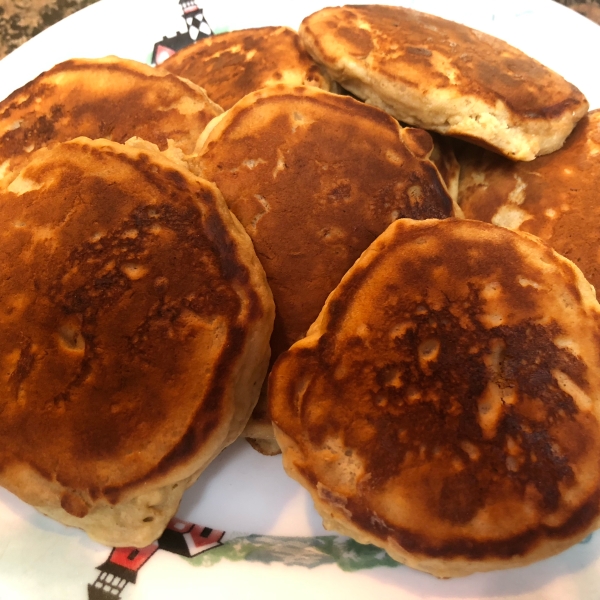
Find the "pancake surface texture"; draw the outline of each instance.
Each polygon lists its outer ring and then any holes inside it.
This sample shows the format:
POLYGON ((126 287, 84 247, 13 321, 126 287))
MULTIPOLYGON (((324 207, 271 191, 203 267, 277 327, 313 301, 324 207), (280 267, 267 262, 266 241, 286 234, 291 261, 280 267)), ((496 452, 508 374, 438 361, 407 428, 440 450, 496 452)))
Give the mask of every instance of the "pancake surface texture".
POLYGON ((582 119, 563 147, 559 151, 526 164, 513 162, 473 147, 462 155, 459 200, 467 218, 489 222, 512 229, 531 233, 543 239, 557 251, 574 262, 596 289, 600 290, 600 256, 598 250, 598 231, 600 227, 600 205, 598 201, 600 186, 600 110, 594 110, 582 119))
POLYGON ((560 147, 577 122, 588 109, 588 103, 581 92, 554 72, 502 41, 462 25, 407 8, 372 5, 326 8, 306 18, 301 25, 299 34, 308 51, 318 63, 324 65, 332 78, 358 97, 385 110, 403 122, 449 135, 462 137, 490 148, 514 160, 532 160, 535 156, 552 152, 560 147))
POLYGON ((171 146, 186 154, 192 151, 198 137, 208 122, 223 111, 197 85, 173 75, 159 72, 148 65, 114 57, 99 59, 75 59, 60 63, 10 95, 0 103, 0 175, 26 161, 29 153, 54 142, 67 141, 79 136, 85 136, 93 139, 104 138, 121 143, 134 136, 156 144, 162 152, 171 146))
POLYGON ((267 86, 278 84, 314 86, 329 91, 331 86, 330 78, 322 72, 303 47, 296 32, 286 27, 265 27, 229 32, 205 38, 178 52, 162 64, 159 68, 189 79, 206 89, 210 97, 226 110, 247 94, 267 86))
POLYGON ((470 220, 418 221, 403 219, 392 224, 359 259, 332 294, 306 337, 280 356, 269 377, 269 402, 286 472, 308 488, 327 528, 382 547, 396 560, 439 577, 461 576, 476 572, 524 565, 561 551, 584 538, 600 524, 600 309, 592 288, 575 266, 535 237, 470 220))
POLYGON ((239 218, 252 240, 273 292, 277 314, 271 344, 273 360, 304 335, 317 316, 327 297, 361 253, 396 218, 444 218, 454 215, 454 206, 436 168, 428 158, 433 148, 431 137, 422 130, 399 127, 398 122, 382 111, 350 98, 307 87, 274 86, 249 95, 209 125, 199 140, 197 162, 192 165, 201 176, 216 183, 234 214, 239 218))
POLYGON ((42 512, 66 524, 82 528, 94 539, 109 546, 145 546, 158 537, 177 509, 182 493, 220 451, 240 434, 256 402, 268 364, 274 306, 264 273, 242 227, 232 216, 215 186, 195 177, 156 153, 147 153, 104 140, 77 139, 36 152, 18 175, 11 173, 0 182, 1 255, 0 320, 3 334, 0 343, 0 484, 42 512))

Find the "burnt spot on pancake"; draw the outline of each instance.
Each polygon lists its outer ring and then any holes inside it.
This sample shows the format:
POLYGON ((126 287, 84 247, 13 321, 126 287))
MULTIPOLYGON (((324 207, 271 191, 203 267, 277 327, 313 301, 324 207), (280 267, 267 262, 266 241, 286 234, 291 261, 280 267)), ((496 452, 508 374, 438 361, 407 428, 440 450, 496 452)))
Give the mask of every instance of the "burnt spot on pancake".
POLYGON ((32 343, 30 339, 24 339, 17 351, 18 357, 14 369, 10 374, 8 378, 8 382, 14 392, 12 394, 15 400, 19 400, 19 394, 22 382, 27 378, 33 367, 35 359, 35 355, 32 351, 32 343))
POLYGON ((544 244, 482 223, 451 220, 396 223, 367 251, 327 302, 320 325, 311 336, 280 357, 270 378, 271 415, 278 428, 298 444, 297 467, 303 478, 344 495, 350 523, 383 541, 393 538, 402 549, 424 556, 477 560, 524 555, 543 539, 562 539, 587 530, 598 516, 599 465, 597 347, 600 312, 587 309, 590 293, 572 266, 561 261, 544 244), (358 466, 350 468, 343 457, 349 452, 358 466))
MULTIPOLYGON (((249 279, 248 267, 223 217, 223 202, 216 187, 138 152, 106 143, 81 139, 41 153, 0 196, 0 214, 7 225, 0 237, 5 272, 1 285, 3 338, 0 345, 1 435, 5 442, 0 450, 0 467, 23 461, 41 473, 52 473, 62 485, 84 492, 91 488, 117 502, 125 490, 162 475, 191 459, 228 421, 228 382, 248 336, 248 327, 264 317, 264 308, 249 279)), ((69 496, 62 507, 71 514, 81 512, 69 496)))

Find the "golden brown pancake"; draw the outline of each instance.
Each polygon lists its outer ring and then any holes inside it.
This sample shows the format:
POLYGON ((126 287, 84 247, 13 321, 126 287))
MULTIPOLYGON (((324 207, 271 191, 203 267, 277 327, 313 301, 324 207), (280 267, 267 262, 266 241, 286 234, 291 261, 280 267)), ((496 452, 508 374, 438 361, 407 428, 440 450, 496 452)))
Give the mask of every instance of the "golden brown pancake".
POLYGON ((278 84, 314 86, 330 91, 331 81, 314 62, 303 47, 296 32, 286 27, 264 27, 230 32, 205 38, 178 52, 162 64, 160 68, 188 79, 205 88, 209 96, 226 110, 247 94, 267 86, 278 84))
POLYGON ((3 171, 15 168, 25 160, 28 153, 54 142, 66 141, 76 137, 105 138, 122 143, 135 135, 155 144, 163 151, 170 146, 186 154, 192 151, 199 135, 210 120, 223 110, 209 99, 201 88, 176 76, 160 72, 144 64, 114 57, 100 59, 75 59, 59 64, 16 91, 0 103, 0 177, 3 171))
POLYGON ((475 148, 463 152, 460 188, 460 201, 467 217, 534 234, 547 242, 558 252, 576 263, 596 290, 600 289, 600 260, 597 231, 600 226, 600 206, 598 199, 600 184, 600 110, 594 110, 582 119, 562 149, 548 156, 541 157, 528 164, 514 163, 491 153, 475 148))
POLYGON ((66 524, 84 529, 93 539, 110 546, 145 546, 158 537, 176 510, 183 492, 219 452, 241 433, 256 402, 268 364, 274 306, 266 279, 247 234, 228 210, 216 186, 195 177, 157 153, 149 153, 104 140, 77 139, 35 152, 18 176, 11 172, 0 181, 0 249, 2 268, 0 283, 0 484, 42 512, 66 524))
POLYGON ((533 236, 470 220, 416 221, 405 219, 393 223, 364 253, 332 293, 306 337, 280 356, 269 377, 269 402, 286 472, 309 490, 326 527, 382 547, 396 560, 442 578, 523 565, 560 552, 585 537, 600 524, 600 307, 590 286, 577 267, 533 236))
POLYGON ((302 23, 299 34, 308 51, 317 62, 325 67, 333 79, 362 99, 385 110, 403 122, 449 135, 462 137, 501 153, 514 160, 532 160, 535 156, 552 152, 560 147, 577 122, 588 111, 588 103, 580 91, 557 74, 503 41, 456 23, 406 8, 375 5, 326 8, 306 18, 302 23))
MULTIPOLYGON (((397 121, 382 111, 350 98, 307 87, 274 86, 249 95, 208 125, 198 144, 198 156, 193 167, 204 177, 216 183, 234 214, 239 218, 252 240, 266 273, 276 304, 276 318, 271 344, 273 359, 304 335, 318 314, 325 300, 360 254, 396 218, 445 218, 454 214, 453 204, 436 168, 428 158, 433 148, 431 137, 423 130, 400 128, 397 121)), ((255 416, 263 423, 263 433, 248 431, 248 437, 263 437, 265 429, 271 431, 264 404, 259 403, 255 416)))

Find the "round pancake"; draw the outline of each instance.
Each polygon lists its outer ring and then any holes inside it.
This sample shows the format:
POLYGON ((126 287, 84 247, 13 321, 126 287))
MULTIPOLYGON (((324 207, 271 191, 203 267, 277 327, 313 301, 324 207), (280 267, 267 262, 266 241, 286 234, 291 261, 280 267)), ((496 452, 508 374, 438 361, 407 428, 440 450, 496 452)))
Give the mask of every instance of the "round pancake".
POLYGON ((10 174, 0 182, 0 250, 2 269, 0 284, 0 440, 0 484, 42 512, 66 524, 84 529, 93 539, 110 546, 145 546, 158 537, 176 510, 182 494, 217 453, 241 433, 256 402, 267 369, 274 308, 264 272, 242 227, 228 210, 217 188, 155 153, 143 152, 105 140, 78 139, 35 152, 18 175, 10 174))
POLYGON ((600 524, 600 309, 593 290, 576 266, 533 236, 470 220, 418 221, 403 219, 392 224, 359 259, 330 296, 307 336, 278 358, 269 379, 270 408, 286 471, 309 490, 326 527, 382 547, 396 560, 439 577, 463 576, 473 572, 519 566, 555 554, 584 538, 600 524))
POLYGON ((226 110, 247 94, 267 86, 278 84, 314 86, 330 91, 331 81, 314 62, 303 47, 296 32, 286 27, 264 27, 234 31, 204 38, 178 52, 163 63, 159 68, 189 79, 205 88, 210 97, 226 110))
POLYGON ((562 149, 548 156, 541 157, 528 164, 514 163, 496 155, 474 148, 464 151, 461 157, 462 166, 460 184, 459 200, 467 217, 534 234, 548 243, 558 252, 575 262, 596 289, 600 289, 600 255, 598 251, 598 229, 600 225, 600 206, 598 202, 598 190, 600 186, 600 110, 594 110, 582 119, 562 149))
POLYGON ((54 142, 60 142, 83 136, 94 139, 103 138, 122 143, 135 135, 165 150, 170 146, 187 154, 192 151, 199 135, 210 120, 222 112, 221 108, 209 99, 201 88, 190 82, 140 63, 115 57, 107 57, 100 59, 74 59, 59 64, 16 91, 0 103, 0 176, 6 171, 17 167, 26 160, 28 153, 54 142))
MULTIPOLYGON (((197 158, 190 164, 203 177, 216 183, 234 214, 239 218, 252 240, 258 256, 264 266, 276 305, 276 320, 271 340, 272 360, 303 336, 317 316, 327 297, 361 253, 394 220, 401 217, 422 218, 445 218, 454 214, 454 206, 436 168, 428 158, 433 148, 431 137, 422 130, 400 127, 397 121, 382 111, 350 98, 307 87, 274 86, 248 95, 206 128, 198 143, 197 158)), ((255 416, 270 430, 265 403, 259 403, 255 416)), ((251 432, 248 437, 263 437, 263 433, 251 432)))
POLYGON ((514 160, 529 160, 560 148, 577 122, 588 111, 588 103, 580 91, 557 74, 503 41, 456 23, 406 8, 373 5, 326 8, 304 19, 298 33, 311 56, 328 71, 332 78, 360 98, 385 110, 403 122, 449 135, 459 136, 494 150, 514 160))

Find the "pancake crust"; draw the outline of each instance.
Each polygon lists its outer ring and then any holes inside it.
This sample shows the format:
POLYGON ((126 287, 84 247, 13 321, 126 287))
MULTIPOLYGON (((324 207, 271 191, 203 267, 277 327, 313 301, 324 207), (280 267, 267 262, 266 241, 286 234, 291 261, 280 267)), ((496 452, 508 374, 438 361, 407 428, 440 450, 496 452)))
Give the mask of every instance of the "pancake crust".
MULTIPOLYGON (((360 254, 392 221, 400 217, 423 218, 445 218, 454 214, 454 206, 436 168, 428 158, 433 148, 431 137, 422 130, 400 127, 397 121, 382 111, 348 97, 331 94, 314 88, 274 86, 249 95, 209 125, 198 142, 198 157, 192 165, 203 177, 216 183, 234 214, 239 218, 252 240, 274 295, 277 313, 271 342, 272 360, 303 336, 318 314, 325 300, 360 254)), ((250 424, 270 427, 265 402, 260 402, 250 424)), ((259 430, 248 437, 263 437, 259 430)))
POLYGON ((600 524, 600 309, 592 288, 575 265, 532 236, 472 220, 416 221, 405 219, 393 223, 362 255, 331 295, 306 337, 280 356, 269 377, 269 403, 286 471, 309 490, 326 527, 383 548, 398 561, 441 577, 463 576, 474 572, 524 565, 559 552, 584 538, 600 524))
POLYGON ((163 151, 170 146, 186 154, 192 151, 199 135, 210 120, 222 112, 221 108, 209 99, 201 88, 190 82, 140 63, 115 57, 108 57, 100 59, 73 59, 57 65, 16 91, 0 103, 0 176, 5 171, 16 168, 26 160, 29 153, 54 142, 68 141, 80 135, 94 139, 103 138, 122 143, 134 135, 155 144, 163 151))
POLYGON ((470 151, 463 151, 459 200, 467 217, 534 234, 548 243, 558 252, 576 263, 596 290, 600 289, 600 256, 598 252, 598 229, 600 225, 600 206, 598 202, 598 191, 600 187, 600 110, 594 110, 582 119, 562 149, 551 155, 539 158, 528 165, 511 162, 491 153, 474 148, 470 151))
POLYGON ((318 63, 324 65, 332 78, 360 98, 385 110, 403 122, 449 135, 458 136, 485 146, 516 160, 529 160, 560 148, 577 122, 588 111, 588 103, 580 91, 557 74, 503 41, 456 23, 406 8, 372 5, 326 8, 306 18, 302 23, 299 34, 308 51, 318 63))
POLYGON ((145 546, 158 537, 176 510, 182 494, 217 453, 241 433, 256 402, 267 368, 274 307, 264 272, 242 227, 228 210, 218 189, 155 153, 144 152, 104 140, 78 139, 36 152, 18 176, 14 172, 0 181, 0 247, 2 275, 0 282, 0 417, 0 484, 54 519, 84 529, 93 539, 110 546, 145 546))
POLYGON ((303 47, 296 32, 286 27, 265 27, 234 31, 205 38, 178 52, 163 63, 159 68, 186 78, 204 87, 211 98, 226 110, 247 94, 267 86, 278 84, 314 86, 329 91, 331 87, 331 80, 315 63, 303 47))

